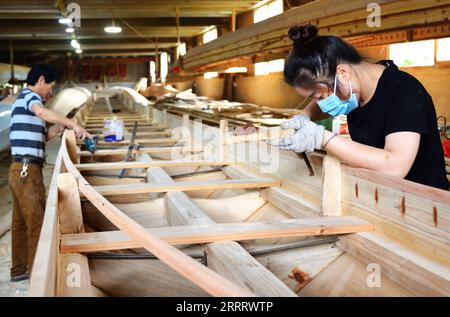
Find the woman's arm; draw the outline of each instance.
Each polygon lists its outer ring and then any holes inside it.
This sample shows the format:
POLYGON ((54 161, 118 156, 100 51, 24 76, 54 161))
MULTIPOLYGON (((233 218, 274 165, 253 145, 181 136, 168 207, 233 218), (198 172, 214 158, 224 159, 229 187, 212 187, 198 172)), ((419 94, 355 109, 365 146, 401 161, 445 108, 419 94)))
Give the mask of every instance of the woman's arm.
MULTIPOLYGON (((403 178, 407 175, 412 166, 418 151, 420 140, 420 134, 413 132, 396 132, 386 136, 384 149, 380 149, 352 141, 352 140, 340 137, 334 137, 326 146, 325 150, 351 166, 364 168, 403 178)), ((323 144, 324 144, 334 135, 330 132, 325 130, 323 144)))

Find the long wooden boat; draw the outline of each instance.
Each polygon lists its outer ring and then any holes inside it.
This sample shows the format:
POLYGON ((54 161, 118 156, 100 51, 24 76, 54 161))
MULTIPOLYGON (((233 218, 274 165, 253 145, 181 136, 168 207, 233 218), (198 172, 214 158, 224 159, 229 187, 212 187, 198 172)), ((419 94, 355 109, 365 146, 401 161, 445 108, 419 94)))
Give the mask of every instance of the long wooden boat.
POLYGON ((293 153, 279 153, 264 141, 272 135, 266 131, 255 136, 233 136, 224 120, 215 128, 189 120, 189 115, 175 115, 156 109, 145 99, 130 90, 118 88, 106 91, 83 103, 75 118, 93 133, 101 133, 104 118, 122 118, 128 130, 125 142, 109 143, 101 140, 94 155, 79 146, 72 131, 66 131, 62 139, 48 196, 44 222, 31 277, 29 296, 349 296, 450 296, 450 193, 366 170, 348 167, 326 153, 308 153, 314 173, 293 153), (135 160, 125 161, 133 122, 138 122, 136 141, 140 148, 131 148, 135 160), (241 157, 245 146, 256 146, 259 153, 269 153, 248 159, 241 157), (124 168, 127 172, 123 178, 118 177, 124 168), (112 107, 121 112, 110 113, 112 107))

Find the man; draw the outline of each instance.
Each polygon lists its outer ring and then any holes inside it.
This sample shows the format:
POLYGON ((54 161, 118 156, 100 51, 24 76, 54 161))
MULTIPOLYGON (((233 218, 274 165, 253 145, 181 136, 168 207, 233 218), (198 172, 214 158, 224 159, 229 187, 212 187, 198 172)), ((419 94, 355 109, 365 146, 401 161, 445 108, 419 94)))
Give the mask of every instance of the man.
POLYGON ((9 172, 9 184, 13 199, 13 216, 11 229, 12 241, 12 258, 11 281, 15 282, 27 279, 31 270, 43 220, 46 200, 42 174, 44 159, 45 142, 57 136, 66 128, 73 130, 78 138, 83 139, 88 135, 85 129, 71 120, 43 107, 43 101, 50 97, 57 80, 57 72, 52 66, 40 64, 33 67, 28 74, 27 79, 28 87, 21 92, 12 106, 10 133, 12 160, 9 172), (54 124, 46 131, 46 122, 54 124))

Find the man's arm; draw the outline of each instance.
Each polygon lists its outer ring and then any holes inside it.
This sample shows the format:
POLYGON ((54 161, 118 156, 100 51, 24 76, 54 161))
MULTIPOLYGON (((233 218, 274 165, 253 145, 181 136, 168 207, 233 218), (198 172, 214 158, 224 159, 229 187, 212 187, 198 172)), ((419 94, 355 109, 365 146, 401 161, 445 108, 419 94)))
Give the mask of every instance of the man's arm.
POLYGON ((33 104, 31 109, 38 117, 47 122, 61 125, 69 129, 73 130, 78 138, 83 140, 87 137, 90 137, 89 133, 82 127, 78 124, 71 120, 53 111, 46 108, 39 104, 33 104))
POLYGON ((50 126, 47 130, 46 140, 47 142, 55 138, 61 134, 65 129, 66 128, 62 125, 58 124, 53 124, 55 125, 50 126))

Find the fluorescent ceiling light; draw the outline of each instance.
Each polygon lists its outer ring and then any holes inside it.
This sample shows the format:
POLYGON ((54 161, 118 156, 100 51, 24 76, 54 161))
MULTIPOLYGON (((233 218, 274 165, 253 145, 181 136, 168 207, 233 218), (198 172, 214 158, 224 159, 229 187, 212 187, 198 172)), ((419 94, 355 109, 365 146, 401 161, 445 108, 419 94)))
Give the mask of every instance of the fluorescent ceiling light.
POLYGON ((119 33, 123 30, 122 29, 120 26, 116 26, 114 22, 114 20, 110 26, 106 26, 104 29, 105 32, 108 33, 119 33))
POLYGON ((79 49, 80 48, 80 44, 78 43, 76 39, 72 39, 74 40, 71 40, 71 46, 76 49, 79 49))
POLYGON ((68 29, 67 27, 65 31, 68 33, 73 33, 74 32, 74 28, 70 27, 68 27, 68 29))
POLYGON ((72 23, 72 19, 66 18, 61 18, 57 21, 59 21, 59 23, 64 24, 70 24, 72 23))

